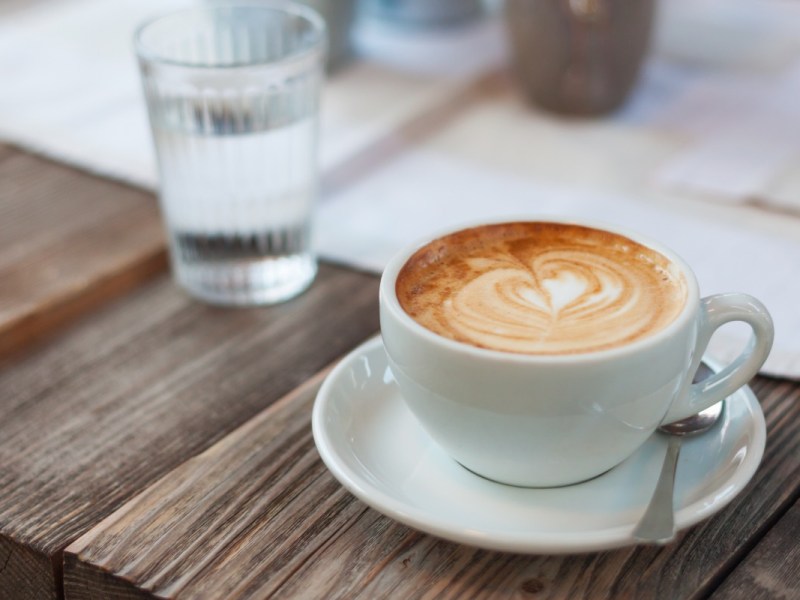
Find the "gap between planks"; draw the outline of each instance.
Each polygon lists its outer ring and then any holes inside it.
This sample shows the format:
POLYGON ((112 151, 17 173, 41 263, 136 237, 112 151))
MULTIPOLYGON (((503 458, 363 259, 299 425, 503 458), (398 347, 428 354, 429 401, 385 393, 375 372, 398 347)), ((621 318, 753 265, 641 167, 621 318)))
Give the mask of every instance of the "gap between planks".
POLYGON ((343 355, 319 371, 303 383, 292 390, 246 422, 229 433, 223 438, 197 455, 189 458, 181 463, 145 488, 137 495, 116 511, 98 522, 95 526, 66 548, 64 552, 79 555, 81 550, 90 545, 95 538, 107 528, 125 517, 137 504, 139 496, 146 494, 160 485, 176 471, 184 468, 187 464, 219 451, 232 443, 237 439, 245 436, 271 418, 274 413, 282 411, 286 407, 296 401, 301 401, 318 388, 329 373, 346 356, 343 355))

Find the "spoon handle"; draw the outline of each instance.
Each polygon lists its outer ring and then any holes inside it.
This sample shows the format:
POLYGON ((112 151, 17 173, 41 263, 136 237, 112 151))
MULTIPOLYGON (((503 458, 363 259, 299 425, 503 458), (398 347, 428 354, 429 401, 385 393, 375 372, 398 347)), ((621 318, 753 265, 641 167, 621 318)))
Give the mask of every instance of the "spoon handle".
POLYGON ((681 437, 672 435, 669 439, 667 451, 659 478, 653 495, 646 511, 633 532, 635 538, 643 541, 660 543, 664 544, 672 540, 675 536, 673 499, 675 474, 681 445, 681 437))

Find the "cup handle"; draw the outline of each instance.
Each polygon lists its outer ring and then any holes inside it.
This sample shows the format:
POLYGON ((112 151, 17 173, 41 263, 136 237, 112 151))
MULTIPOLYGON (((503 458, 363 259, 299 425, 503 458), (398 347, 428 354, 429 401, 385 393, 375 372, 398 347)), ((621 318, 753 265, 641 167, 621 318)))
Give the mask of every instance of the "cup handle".
POLYGON ((753 334, 743 352, 729 365, 717 373, 700 382, 690 385, 687 393, 683 394, 683 400, 675 403, 670 409, 661 423, 670 423, 693 415, 724 399, 749 382, 764 363, 771 349, 774 337, 774 330, 772 318, 762 303, 754 297, 739 293, 728 293, 710 296, 702 299, 700 305, 698 335, 690 372, 695 373, 713 335, 718 328, 727 323, 737 321, 745 322, 752 328, 753 334))

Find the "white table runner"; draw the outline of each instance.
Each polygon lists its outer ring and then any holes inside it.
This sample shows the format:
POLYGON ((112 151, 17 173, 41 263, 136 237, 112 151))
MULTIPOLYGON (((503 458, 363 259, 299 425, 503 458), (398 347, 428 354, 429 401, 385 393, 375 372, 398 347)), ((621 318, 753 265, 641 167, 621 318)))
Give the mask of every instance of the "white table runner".
MULTIPOLYGON (((189 0, 52 0, 0 16, 0 137, 88 170, 152 189, 157 186, 156 168, 132 40, 135 27, 149 16, 196 3, 189 0)), ((497 22, 483 22, 436 37, 423 33, 410 40, 396 32, 378 33, 383 45, 374 43, 376 29, 366 28, 362 46, 376 46, 375 54, 385 53, 395 58, 389 68, 373 60, 362 60, 331 77, 324 87, 320 158, 323 170, 332 170, 406 124, 458 95, 476 74, 503 61, 502 37, 497 22), (397 51, 405 46, 434 54, 438 60, 428 61, 426 69, 413 71, 397 51), (474 60, 465 62, 460 70, 444 75, 452 57, 477 44, 486 50, 474 60)))
MULTIPOLYGON (((600 194, 591 190, 549 184, 488 169, 433 149, 417 149, 395 160, 323 204, 317 218, 318 247, 325 257, 379 273, 391 256, 401 248, 442 229, 491 219, 545 216, 564 216, 597 220, 644 233, 674 249, 695 269, 703 295, 734 291, 747 292, 761 299, 772 313, 776 329, 775 346, 762 372, 778 376, 800 378, 800 222, 788 225, 779 216, 753 215, 754 210, 710 206, 704 214, 688 215, 684 206, 648 203, 624 195, 600 194)), ((724 362, 732 359, 741 349, 750 331, 744 326, 733 325, 722 328, 712 342, 710 353, 724 362)))

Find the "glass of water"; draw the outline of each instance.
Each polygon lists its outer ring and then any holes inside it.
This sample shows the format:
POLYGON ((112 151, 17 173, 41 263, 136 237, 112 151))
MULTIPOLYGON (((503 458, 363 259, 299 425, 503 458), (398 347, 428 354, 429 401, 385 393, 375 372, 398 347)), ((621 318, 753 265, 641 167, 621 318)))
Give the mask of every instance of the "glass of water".
POLYGON ((193 296, 215 304, 232 305, 269 304, 284 301, 306 290, 318 270, 310 239, 311 213, 318 191, 317 137, 320 87, 324 76, 326 33, 324 22, 314 10, 295 3, 262 1, 250 4, 218 4, 175 12, 144 23, 134 36, 160 172, 160 201, 169 236, 171 263, 178 282, 193 296))

